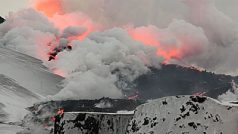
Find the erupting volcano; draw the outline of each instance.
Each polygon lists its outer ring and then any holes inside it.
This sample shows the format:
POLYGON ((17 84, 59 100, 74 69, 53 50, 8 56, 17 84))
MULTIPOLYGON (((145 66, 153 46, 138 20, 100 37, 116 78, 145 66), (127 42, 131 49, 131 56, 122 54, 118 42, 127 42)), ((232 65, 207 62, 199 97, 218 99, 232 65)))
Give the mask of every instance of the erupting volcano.
MULTIPOLYGON (((60 0, 49 1, 43 0, 44 1, 34 0, 33 5, 34 9, 44 14, 48 17, 49 21, 53 23, 54 25, 59 31, 61 35, 58 38, 66 38, 69 44, 73 40, 83 40, 91 33, 96 31, 100 31, 99 26, 104 27, 104 26, 92 21, 92 19, 83 13, 78 11, 74 12, 67 13, 64 11, 63 4, 60 0)), ((189 37, 185 35, 186 36, 181 35, 181 37, 177 36, 178 37, 171 37, 171 39, 175 41, 169 41, 166 43, 167 39, 159 36, 162 34, 161 36, 167 36, 163 34, 165 33, 160 33, 160 31, 157 27, 153 26, 149 26, 147 27, 141 27, 135 28, 131 27, 126 29, 130 37, 135 40, 140 42, 145 45, 153 46, 157 49, 156 53, 159 57, 163 57, 165 63, 169 62, 172 59, 181 59, 185 57, 190 54, 191 55, 196 54, 196 52, 200 50, 199 46, 187 46, 190 44, 185 44, 189 37)), ((52 59, 56 59, 53 57, 49 58, 52 59)), ((124 27, 122 24, 120 27, 124 27)), ((52 55, 50 56, 57 56, 56 55, 52 55)), ((186 34, 185 32, 181 34, 186 34)), ((59 44, 59 39, 57 41, 59 44)), ((57 50, 60 51, 62 50, 57 50)))
MULTIPOLYGON (((150 99, 157 99, 162 97, 171 96, 169 101, 161 99, 162 105, 171 106, 170 102, 177 99, 181 104, 183 116, 176 118, 176 124, 180 119, 186 120, 188 115, 196 113, 195 108, 199 109, 201 99, 207 98, 211 104, 219 103, 205 96, 223 101, 236 103, 237 99, 238 67, 236 55, 238 51, 238 28, 234 13, 235 8, 230 8, 226 5, 236 5, 231 3, 218 0, 177 0, 173 1, 155 0, 129 0, 125 1, 107 0, 29 0, 27 8, 12 12, 0 19, 0 134, 1 132, 1 122, 22 122, 20 126, 26 126, 33 134, 38 132, 38 128, 49 133, 52 126, 58 133, 69 124, 64 124, 62 120, 74 119, 78 128, 83 133, 98 133, 107 131, 111 133, 116 132, 113 123, 123 128, 119 132, 135 133, 150 124, 152 125, 151 129, 161 121, 169 124, 165 118, 158 119, 154 117, 144 117, 142 126, 136 126, 141 124, 139 120, 143 115, 137 115, 138 112, 145 113, 140 111, 144 103, 150 103, 150 99), (189 106, 193 107, 187 111, 182 109, 189 106), (179 95, 191 95, 191 97, 183 97, 179 95), (15 109, 19 109, 20 113, 14 113, 15 109), (100 126, 110 126, 107 129, 100 126), (184 100, 188 101, 185 107, 184 100), (135 108, 140 110, 134 113, 135 108), (16 100, 10 100, 13 96, 16 100)), ((190 123, 192 127, 196 126, 194 133, 198 131, 198 124, 190 123)), ((179 113, 172 110, 173 114, 179 113)), ((221 111, 226 110, 222 106, 221 111)))

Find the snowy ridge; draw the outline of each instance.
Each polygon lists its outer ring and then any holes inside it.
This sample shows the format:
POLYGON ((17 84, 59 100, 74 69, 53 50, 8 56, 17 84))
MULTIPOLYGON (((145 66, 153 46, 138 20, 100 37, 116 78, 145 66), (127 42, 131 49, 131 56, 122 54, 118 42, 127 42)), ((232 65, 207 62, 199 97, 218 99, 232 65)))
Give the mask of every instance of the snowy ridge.
POLYGON ((57 93, 60 89, 57 85, 63 78, 60 77, 51 73, 43 66, 41 61, 26 55, 17 52, 0 46, 0 122, 16 122, 21 121, 28 112, 25 108, 30 106, 39 101, 48 95, 53 95, 57 93))
POLYGON ((0 47, 0 74, 2 74, 10 78, 15 80, 20 85, 27 89, 31 90, 33 92, 44 96, 47 95, 53 95, 58 92, 60 91, 59 87, 57 87, 57 83, 59 83, 63 78, 59 76, 53 74, 49 72, 45 66, 43 66, 41 61, 34 58, 6 48, 2 47, 0 47))
POLYGON ((237 128, 238 122, 238 106, 228 106, 208 97, 190 96, 174 96, 172 97, 167 97, 151 101, 151 102, 141 105, 137 108, 135 114, 133 118, 129 124, 127 133, 130 134, 146 133, 159 134, 176 134, 180 133, 187 134, 236 134, 238 130, 237 128))
POLYGON ((8 121, 6 122, 12 121, 12 122, 21 120, 25 115, 27 112, 24 108, 30 105, 35 102, 39 101, 41 97, 28 90, 18 84, 14 80, 9 78, 4 75, 0 74, 0 103, 1 101, 0 110, 0 122, 3 122, 8 121))

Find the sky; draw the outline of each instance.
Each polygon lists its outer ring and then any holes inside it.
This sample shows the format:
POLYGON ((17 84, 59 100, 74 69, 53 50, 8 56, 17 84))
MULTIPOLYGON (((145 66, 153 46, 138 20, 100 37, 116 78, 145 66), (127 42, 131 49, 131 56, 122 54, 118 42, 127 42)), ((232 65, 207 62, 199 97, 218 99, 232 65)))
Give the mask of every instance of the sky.
MULTIPOLYGON (((16 11, 20 9, 28 7, 29 0, 0 0, 1 4, 0 5, 0 16, 4 16, 8 15, 8 13, 12 11, 16 11)), ((229 16, 234 20, 238 22, 238 17, 237 10, 238 0, 216 0, 216 2, 218 9, 222 10, 223 12, 229 16)), ((69 1, 76 1, 74 0, 66 0, 69 1)))
POLYGON ((8 13, 12 11, 16 11, 23 8, 27 7, 28 4, 27 4, 29 0, 0 0, 1 4, 0 5, 0 16, 4 16, 3 17, 7 15, 8 13))

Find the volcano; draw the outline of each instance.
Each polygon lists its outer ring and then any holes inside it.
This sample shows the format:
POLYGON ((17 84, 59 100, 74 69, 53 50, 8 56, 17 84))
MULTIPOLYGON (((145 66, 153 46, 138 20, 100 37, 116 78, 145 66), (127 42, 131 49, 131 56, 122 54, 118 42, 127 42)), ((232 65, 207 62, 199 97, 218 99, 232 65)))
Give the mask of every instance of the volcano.
POLYGON ((50 0, 30 0, 29 6, 18 11, 9 13, 5 18, 0 17, 0 133, 12 133, 11 126, 17 127, 14 131, 25 130, 19 133, 41 134, 58 133, 70 134, 79 133, 105 134, 158 133, 223 133, 236 132, 237 113, 238 89, 238 63, 236 58, 238 37, 237 23, 224 12, 222 8, 216 8, 215 0, 187 0, 166 2, 162 0, 152 0, 148 1, 140 0, 119 1, 115 0, 82 1, 50 0), (229 117, 223 113, 229 113, 229 117))
POLYGON ((196 69, 197 68, 184 67, 177 65, 169 64, 171 65, 162 65, 161 69, 151 68, 150 72, 146 74, 141 76, 137 79, 135 81, 135 87, 138 91, 140 94, 140 99, 154 99, 163 97, 167 96, 186 95, 192 95, 198 93, 205 93, 205 95, 213 98, 217 98, 220 95, 226 92, 230 89, 232 89, 232 82, 237 83, 238 81, 238 77, 235 77, 227 75, 221 74, 217 74, 203 70, 203 71, 196 69))
MULTIPOLYGON (((94 128, 98 130, 98 128, 95 121, 100 121, 101 118, 107 118, 111 121, 118 125, 119 122, 115 123, 115 119, 125 118, 123 132, 126 126, 125 123, 128 122, 133 115, 130 111, 134 111, 136 107, 140 106, 148 101, 148 100, 161 98, 165 96, 177 96, 186 95, 190 95, 201 92, 204 92, 206 96, 211 96, 209 97, 215 98, 233 88, 233 84, 237 82, 237 77, 229 76, 230 75, 217 74, 210 72, 206 71, 202 71, 195 68, 184 67, 177 65, 164 65, 159 69, 152 68, 148 73, 141 76, 135 80, 133 84, 136 90, 124 91, 125 95, 125 99, 115 99, 105 98, 93 100, 70 100, 52 101, 35 104, 34 106, 27 108, 31 113, 25 117, 24 121, 25 123, 30 122, 42 122, 51 126, 53 125, 51 120, 52 116, 56 115, 58 109, 64 109, 64 111, 67 116, 59 116, 59 120, 57 120, 56 124, 61 123, 65 128, 64 120, 70 120, 67 118, 73 118, 77 116, 76 120, 87 115, 84 126, 81 124, 83 128, 89 125, 91 121, 94 125, 93 129, 94 128), (138 96, 135 100, 128 100, 127 96, 133 95, 133 92, 136 92, 138 96), (119 111, 126 111, 125 115, 117 112, 119 111), (49 113, 46 116, 45 113, 49 113)), ((87 129, 80 129, 86 132, 93 131, 87 127, 87 129)), ((57 125, 57 131, 63 131, 57 125)), ((67 131, 72 132, 68 130, 68 128, 67 131)))

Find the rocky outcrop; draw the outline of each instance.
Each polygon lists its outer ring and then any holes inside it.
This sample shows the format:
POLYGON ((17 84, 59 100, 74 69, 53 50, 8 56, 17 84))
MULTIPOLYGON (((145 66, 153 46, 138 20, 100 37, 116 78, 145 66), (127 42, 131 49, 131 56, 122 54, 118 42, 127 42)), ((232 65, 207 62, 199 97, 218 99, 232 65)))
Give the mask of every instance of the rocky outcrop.
POLYGON ((238 77, 234 77, 227 75, 217 74, 205 71, 206 70, 199 70, 195 68, 183 67, 178 65, 174 65, 168 64, 170 65, 162 65, 160 69, 153 68, 147 73, 141 76, 132 83, 136 86, 132 89, 137 89, 139 93, 139 98, 147 100, 148 99, 157 99, 163 97, 169 96, 184 95, 192 95, 196 93, 203 92, 207 93, 205 95, 216 99, 220 95, 226 92, 232 88, 232 81, 238 84, 238 77))
POLYGON ((0 16, 0 24, 4 22, 6 20, 0 16))
POLYGON ((154 100, 148 103, 142 105, 137 108, 135 114, 133 118, 128 125, 127 134, 137 134, 141 133, 152 134, 236 134, 238 131, 238 107, 230 105, 223 105, 219 102, 208 97, 190 96, 176 96, 172 97, 167 97, 160 99, 154 100))
MULTIPOLYGON (((126 127, 129 121, 129 117, 132 117, 133 112, 128 113, 127 111, 133 111, 138 106, 145 102, 137 100, 119 99, 101 98, 102 99, 90 100, 75 100, 53 101, 39 103, 27 108, 30 113, 25 117, 23 122, 24 126, 31 128, 35 126, 39 126, 51 128, 56 124, 55 128, 56 132, 62 133, 62 131, 69 132, 73 132, 71 131, 77 132, 76 130, 80 128, 80 132, 105 132, 107 128, 109 132, 116 130, 121 133, 122 131, 126 130, 126 127), (64 109, 64 116, 59 116, 58 113, 59 109, 64 109), (72 128, 70 127, 69 131, 66 126, 74 125, 77 126, 72 128), (118 130, 115 128, 123 126, 123 129, 118 130), (88 125, 95 128, 89 129, 88 125), (55 115, 55 123, 52 119, 55 115), (97 127, 99 122, 100 129, 97 127), (118 114, 122 112, 124 114, 118 114)), ((107 134, 106 132, 101 134, 107 134)))
POLYGON ((130 114, 103 113, 87 113, 83 112, 85 113, 64 113, 63 117, 60 118, 59 122, 54 123, 59 125, 55 125, 55 133, 58 134, 62 134, 60 133, 67 134, 125 134, 127 126, 133 115, 133 114, 128 113, 130 114))

